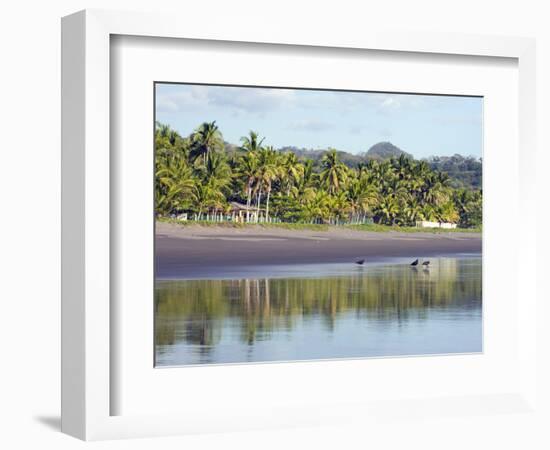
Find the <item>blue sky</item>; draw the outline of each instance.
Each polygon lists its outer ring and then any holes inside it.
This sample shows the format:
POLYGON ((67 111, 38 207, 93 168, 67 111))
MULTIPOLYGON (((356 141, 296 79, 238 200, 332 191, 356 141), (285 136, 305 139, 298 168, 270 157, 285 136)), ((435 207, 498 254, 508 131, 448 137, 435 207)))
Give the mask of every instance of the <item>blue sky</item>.
POLYGON ((354 153, 366 152, 373 144, 382 141, 389 141, 418 158, 458 154, 469 156, 482 157, 482 98, 357 92, 325 91, 171 84, 156 84, 156 119, 170 126, 184 136, 188 135, 202 122, 215 120, 226 141, 235 144, 252 129, 265 138, 264 144, 276 147, 289 146, 324 149, 330 147, 354 153))

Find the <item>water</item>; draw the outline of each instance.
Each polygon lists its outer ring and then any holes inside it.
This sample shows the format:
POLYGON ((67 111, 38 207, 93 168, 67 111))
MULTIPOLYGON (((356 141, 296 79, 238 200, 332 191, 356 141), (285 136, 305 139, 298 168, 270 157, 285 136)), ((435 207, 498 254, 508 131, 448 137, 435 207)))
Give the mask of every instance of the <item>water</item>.
POLYGON ((434 258, 429 270, 411 268, 407 263, 394 263, 363 266, 327 264, 254 268, 252 272, 244 270, 241 278, 215 278, 196 280, 158 280, 156 286, 155 313, 156 366, 164 366, 370 357, 482 352, 482 286, 480 257, 434 258))

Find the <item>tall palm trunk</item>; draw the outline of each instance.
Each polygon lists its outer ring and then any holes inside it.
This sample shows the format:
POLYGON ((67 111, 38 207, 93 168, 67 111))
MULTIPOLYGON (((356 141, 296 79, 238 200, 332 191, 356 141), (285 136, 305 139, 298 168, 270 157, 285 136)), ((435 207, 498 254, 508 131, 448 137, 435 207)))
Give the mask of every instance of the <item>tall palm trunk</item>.
POLYGON ((269 204, 271 188, 271 184, 269 184, 267 191, 266 208, 266 213, 265 218, 266 216, 266 222, 270 221, 269 220, 269 204))
POLYGON ((249 212, 251 204, 252 190, 252 186, 251 182, 248 183, 247 192, 247 196, 246 215, 246 220, 248 224, 250 221, 250 212, 249 212))
POLYGON ((258 191, 257 202, 257 213, 256 222, 259 222, 260 212, 261 197, 262 193, 261 186, 258 191))

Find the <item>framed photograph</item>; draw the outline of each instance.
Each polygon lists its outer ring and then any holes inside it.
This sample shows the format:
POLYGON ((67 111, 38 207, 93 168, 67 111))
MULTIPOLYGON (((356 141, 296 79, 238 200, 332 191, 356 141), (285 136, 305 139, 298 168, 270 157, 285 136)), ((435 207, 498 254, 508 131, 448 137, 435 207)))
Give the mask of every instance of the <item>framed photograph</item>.
POLYGON ((63 186, 62 431, 85 440, 251 429, 398 418, 397 401, 413 416, 497 414, 503 407, 519 413, 534 409, 536 322, 533 263, 528 268, 519 261, 535 261, 535 236, 504 225, 521 217, 524 223, 535 222, 530 172, 536 163, 534 148, 534 43, 530 39, 374 32, 357 35, 267 31, 262 35, 228 26, 209 33, 197 23, 182 29, 178 21, 164 15, 86 11, 63 18, 63 186))
POLYGON ((482 97, 189 84, 155 83, 155 366, 285 361, 482 352, 482 97), (384 138, 398 139, 417 155, 406 152, 384 138), (259 129, 269 130, 273 137, 260 135, 259 129), (443 148, 448 154, 433 156, 443 148), (375 142, 361 152, 366 142, 375 142))

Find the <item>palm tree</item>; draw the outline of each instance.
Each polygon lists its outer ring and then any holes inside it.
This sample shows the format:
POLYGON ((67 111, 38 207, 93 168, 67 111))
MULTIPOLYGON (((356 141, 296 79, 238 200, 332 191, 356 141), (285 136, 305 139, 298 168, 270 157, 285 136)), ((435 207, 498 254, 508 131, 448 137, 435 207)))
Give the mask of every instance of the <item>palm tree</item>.
POLYGON ((427 175, 431 173, 431 171, 430 167, 426 161, 420 161, 419 163, 414 166, 413 170, 414 174, 417 178, 424 179, 427 175))
POLYGON ((163 138, 167 138, 169 136, 171 129, 169 125, 163 124, 156 120, 155 125, 155 130, 158 135, 163 138))
POLYGON ((426 203, 422 205, 421 210, 421 215, 424 220, 431 221, 436 221, 438 220, 437 213, 435 208, 432 204, 426 203))
POLYGON ((222 135, 218 128, 215 121, 211 122, 206 122, 200 125, 191 136, 191 156, 195 161, 199 158, 202 158, 204 165, 206 161, 211 152, 223 149, 224 147, 224 143, 222 135))
POLYGON ((328 207, 330 215, 329 220, 333 221, 334 224, 337 224, 339 220, 344 219, 349 215, 350 209, 350 202, 349 204, 347 193, 341 190, 340 192, 334 195, 329 196, 328 201, 328 207))
POLYGON ((342 188, 347 178, 347 167, 339 160, 336 149, 329 149, 323 157, 321 161, 322 169, 320 175, 321 184, 326 188, 329 194, 335 194, 342 188))
POLYGON ((307 222, 326 221, 329 219, 329 206, 330 198, 326 191, 322 190, 317 190, 312 197, 303 206, 303 214, 304 218, 307 222))
POLYGON ((157 213, 164 214, 170 214, 189 205, 190 199, 190 195, 195 184, 195 180, 191 169, 185 160, 171 157, 170 158, 157 161, 155 199, 157 213))
POLYGON ((374 184, 371 183, 367 176, 363 175, 361 178, 354 178, 349 184, 347 191, 348 198, 351 215, 351 220, 358 220, 361 215, 363 221, 365 217, 378 202, 379 198, 379 194, 377 189, 374 184))
POLYGON ((265 138, 259 139, 259 134, 251 130, 248 136, 245 136, 240 139, 242 143, 241 149, 242 149, 248 152, 256 152, 260 149, 265 138))
POLYGON ((282 183, 286 192, 287 197, 290 196, 290 192, 295 183, 300 175, 303 168, 295 154, 292 152, 288 152, 283 156, 281 164, 281 175, 282 183))
POLYGON ((415 225, 418 220, 422 220, 424 218, 423 215, 422 208, 417 199, 414 198, 404 206, 403 211, 406 225, 415 225))
POLYGON ((428 203, 439 206, 448 200, 450 191, 449 186, 450 180, 447 174, 439 172, 431 172, 425 176, 422 192, 423 200, 428 203))
POLYGON ((457 210, 459 226, 464 227, 476 227, 481 225, 482 221, 482 196, 481 191, 472 191, 464 189, 460 189, 455 191, 453 195, 453 202, 457 210))
POLYGON ((368 164, 361 162, 359 162, 357 166, 357 174, 358 178, 360 178, 365 175, 368 174, 368 164))
POLYGON ((228 165, 226 156, 221 153, 212 153, 206 160, 204 164, 197 167, 197 171, 203 183, 204 183, 221 190, 225 190, 229 185, 231 181, 231 175, 230 166, 228 165))
POLYGON ((177 132, 173 131, 169 126, 156 122, 155 127, 155 151, 167 153, 168 152, 174 153, 173 146, 176 140, 177 132))
POLYGON ((448 200, 448 201, 441 205, 439 209, 439 215, 440 221, 444 222, 457 223, 459 220, 459 215, 454 202, 452 200, 448 200))
POLYGON ((213 208, 215 212, 223 208, 226 203, 226 194, 230 193, 231 173, 230 168, 227 162, 227 157, 221 153, 211 153, 206 160, 206 164, 198 166, 196 171, 200 179, 200 184, 205 188, 201 191, 196 191, 201 199, 206 201, 201 203, 202 207, 206 206, 209 210, 213 208))
POLYGON ((399 212, 399 204, 397 198, 390 195, 382 197, 382 198, 377 208, 377 213, 380 217, 383 223, 394 225, 396 224, 396 219, 399 212))
POLYGON ((378 164, 375 160, 369 163, 370 167, 369 170, 372 175, 373 181, 378 185, 381 192, 385 192, 389 184, 395 177, 394 170, 392 166, 389 161, 384 161, 378 164))
POLYGON ((259 218, 260 210, 261 198, 264 188, 267 194, 266 201, 266 213, 265 215, 266 221, 269 220, 269 204, 273 181, 279 177, 280 169, 277 164, 277 154, 273 147, 267 147, 265 148, 261 148, 258 153, 258 162, 256 179, 257 183, 258 200, 257 205, 257 215, 259 218))
POLYGON ((242 179, 245 187, 247 199, 246 208, 246 219, 248 223, 250 220, 250 211, 252 192, 258 171, 258 160, 256 152, 248 152, 240 157, 236 170, 236 177, 242 179))
POLYGON ((313 169, 313 162, 311 159, 307 159, 301 168, 299 175, 295 181, 295 185, 293 191, 293 196, 301 205, 310 200, 315 193, 315 190, 313 186, 315 181, 315 175, 313 169))
POLYGON ((208 212, 212 208, 219 209, 225 202, 225 197, 222 191, 209 184, 198 183, 194 186, 193 193, 193 201, 197 214, 198 220, 202 220, 202 215, 205 211, 208 212))
POLYGON ((393 167, 394 165, 396 175, 402 180, 410 179, 412 175, 411 166, 411 161, 408 157, 403 154, 401 154, 398 159, 393 159, 391 160, 393 167))

